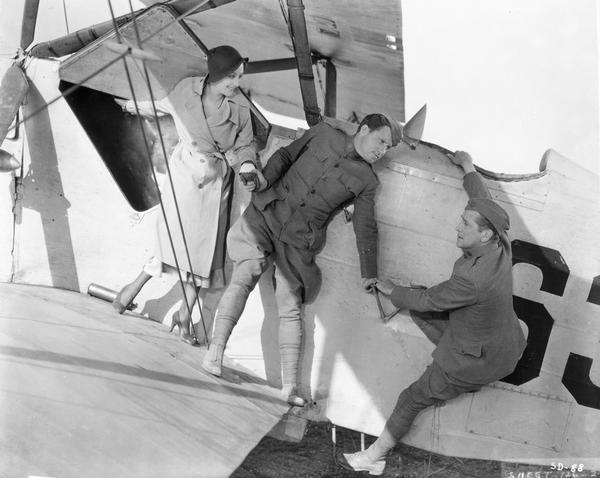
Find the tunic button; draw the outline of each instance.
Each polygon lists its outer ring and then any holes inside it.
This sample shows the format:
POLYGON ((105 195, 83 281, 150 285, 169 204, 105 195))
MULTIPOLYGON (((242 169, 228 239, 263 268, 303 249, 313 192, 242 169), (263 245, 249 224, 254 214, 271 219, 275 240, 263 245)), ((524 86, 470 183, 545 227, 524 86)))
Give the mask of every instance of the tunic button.
POLYGON ((305 202, 301 202, 300 205, 300 207, 305 207, 306 203, 305 205, 305 202))
POLYGON ((316 190, 314 189, 315 188, 311 189, 310 193, 313 194, 315 194, 316 190))
POLYGON ((339 168, 339 163, 335 163, 334 166, 335 168, 339 168))

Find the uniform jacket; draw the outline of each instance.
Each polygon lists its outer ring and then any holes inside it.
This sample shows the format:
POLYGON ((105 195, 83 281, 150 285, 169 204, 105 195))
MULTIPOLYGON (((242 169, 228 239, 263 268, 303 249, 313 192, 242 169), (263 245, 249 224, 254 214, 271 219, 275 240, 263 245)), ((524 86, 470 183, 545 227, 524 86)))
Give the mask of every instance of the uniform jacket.
MULTIPOLYGON (((439 366, 451 376, 475 384, 486 384, 504 377, 513 371, 526 345, 525 338, 513 309, 512 286, 512 253, 507 234, 503 233, 499 242, 489 243, 481 247, 463 250, 464 254, 455 262, 452 275, 449 280, 427 289, 413 289, 401 286, 394 288, 391 296, 392 302, 398 307, 424 312, 428 311, 447 312, 444 316, 450 321, 432 355, 439 366)), ((464 186, 470 197, 491 197, 479 174, 475 172, 465 175, 464 186)))
POLYGON ((254 204, 261 210, 270 229, 276 238, 295 247, 316 251, 320 249, 324 242, 327 222, 333 212, 349 200, 354 200, 353 224, 360 261, 362 277, 377 277, 377 226, 374 213, 374 201, 378 180, 370 165, 359 156, 354 149, 352 137, 324 122, 309 129, 302 137, 273 153, 262 172, 271 187, 253 197, 254 204))

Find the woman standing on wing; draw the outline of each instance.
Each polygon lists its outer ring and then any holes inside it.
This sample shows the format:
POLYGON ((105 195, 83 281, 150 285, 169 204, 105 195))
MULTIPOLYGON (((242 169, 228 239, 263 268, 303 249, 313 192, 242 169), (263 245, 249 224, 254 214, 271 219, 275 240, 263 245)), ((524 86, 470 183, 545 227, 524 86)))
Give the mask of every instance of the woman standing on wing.
MULTIPOLYGON (((241 57, 238 51, 230 46, 220 46, 208 51, 208 77, 186 77, 162 100, 154 102, 157 111, 172 115, 180 139, 169 160, 173 184, 195 280, 199 290, 195 290, 180 228, 172 189, 168 186, 162 196, 163 203, 179 267, 186 275, 185 287, 187 303, 184 299, 179 311, 174 314, 171 330, 178 324, 181 340, 193 345, 195 341, 190 334, 190 314, 197 296, 203 289, 224 287, 225 238, 229 223, 229 213, 233 179, 232 166, 240 165, 240 172, 250 172, 256 169, 256 154, 248 102, 238 89, 247 59, 241 57)), ((136 279, 122 288, 113 303, 115 310, 121 315, 150 278, 161 274, 164 266, 174 268, 175 262, 163 215, 157 219, 157 238, 154 256, 149 259, 136 279)), ((143 114, 153 114, 152 102, 138 102, 138 110, 143 114)), ((120 103, 126 112, 137 112, 132 100, 120 103)), ((251 182, 244 186, 249 191, 255 190, 255 184, 251 182)))

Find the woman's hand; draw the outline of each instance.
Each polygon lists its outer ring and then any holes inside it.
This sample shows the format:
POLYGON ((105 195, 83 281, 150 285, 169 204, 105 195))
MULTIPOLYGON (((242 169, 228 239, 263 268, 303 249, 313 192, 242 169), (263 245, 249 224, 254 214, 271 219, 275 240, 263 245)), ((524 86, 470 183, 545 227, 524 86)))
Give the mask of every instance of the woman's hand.
POLYGON ((250 162, 244 162, 241 166, 239 172, 241 181, 245 189, 249 192, 259 192, 265 190, 268 184, 267 181, 262 172, 258 170, 254 164, 250 162))

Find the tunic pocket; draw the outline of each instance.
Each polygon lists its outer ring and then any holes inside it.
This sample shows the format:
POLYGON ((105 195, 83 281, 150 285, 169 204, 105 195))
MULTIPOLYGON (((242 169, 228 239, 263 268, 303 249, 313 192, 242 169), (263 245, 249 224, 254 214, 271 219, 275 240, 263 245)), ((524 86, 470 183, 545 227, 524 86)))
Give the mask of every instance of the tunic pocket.
POLYGON ((347 201, 353 198, 354 194, 350 191, 346 185, 339 176, 336 178, 327 182, 327 187, 322 189, 318 194, 333 211, 347 201))

